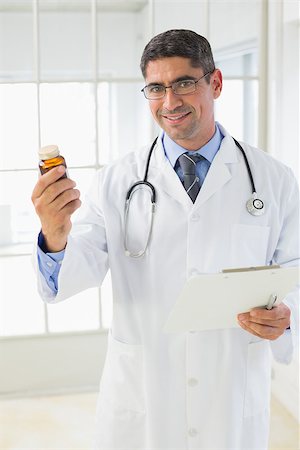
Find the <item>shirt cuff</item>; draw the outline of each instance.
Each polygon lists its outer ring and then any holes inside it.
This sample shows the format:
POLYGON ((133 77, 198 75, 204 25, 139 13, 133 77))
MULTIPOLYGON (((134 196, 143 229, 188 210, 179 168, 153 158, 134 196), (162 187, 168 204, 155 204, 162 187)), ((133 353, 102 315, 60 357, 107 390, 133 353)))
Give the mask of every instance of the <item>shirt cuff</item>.
POLYGON ((38 238, 38 248, 37 246, 39 270, 44 277, 50 289, 55 293, 57 293, 58 287, 58 276, 64 255, 65 251, 63 250, 59 252, 49 252, 45 253, 43 249, 45 249, 44 238, 42 232, 40 232, 38 238))

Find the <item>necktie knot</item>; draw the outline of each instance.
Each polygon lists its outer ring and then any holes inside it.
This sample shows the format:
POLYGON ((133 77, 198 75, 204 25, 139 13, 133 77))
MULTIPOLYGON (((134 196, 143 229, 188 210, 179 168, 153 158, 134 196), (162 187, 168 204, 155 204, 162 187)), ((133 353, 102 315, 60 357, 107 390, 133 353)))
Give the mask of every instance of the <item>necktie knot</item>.
POLYGON ((187 153, 183 153, 178 159, 181 168, 183 173, 183 184, 188 194, 194 203, 200 189, 199 179, 196 173, 196 166, 197 162, 204 158, 200 155, 196 154, 197 155, 188 155, 187 153))
POLYGON ((183 153, 178 159, 180 165, 184 175, 195 175, 196 171, 196 166, 197 162, 201 160, 202 156, 197 154, 195 155, 188 155, 187 153, 183 153))

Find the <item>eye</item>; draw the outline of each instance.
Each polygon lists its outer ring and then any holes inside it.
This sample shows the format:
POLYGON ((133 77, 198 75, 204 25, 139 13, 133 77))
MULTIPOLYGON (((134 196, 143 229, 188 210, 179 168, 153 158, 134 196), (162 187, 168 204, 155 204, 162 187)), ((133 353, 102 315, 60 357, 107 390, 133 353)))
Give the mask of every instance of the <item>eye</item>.
POLYGON ((194 81, 192 80, 185 80, 178 82, 177 86, 181 88, 188 88, 194 85, 194 81))
POLYGON ((148 86, 147 89, 149 93, 159 93, 164 92, 164 86, 160 85, 151 85, 153 86, 148 86))

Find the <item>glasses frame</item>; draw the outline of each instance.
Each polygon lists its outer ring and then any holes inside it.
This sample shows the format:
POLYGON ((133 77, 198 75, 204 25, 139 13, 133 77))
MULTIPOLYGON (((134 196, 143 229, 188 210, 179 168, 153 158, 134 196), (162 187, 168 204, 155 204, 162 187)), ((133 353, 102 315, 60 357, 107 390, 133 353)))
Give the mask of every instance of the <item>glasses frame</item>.
POLYGON ((156 100, 164 98, 166 94, 166 90, 171 88, 174 94, 178 96, 187 95, 191 94, 196 91, 196 84, 207 76, 211 74, 215 71, 215 67, 213 70, 208 72, 199 78, 198 80, 188 79, 177 81, 168 86, 166 86, 159 84, 149 84, 143 87, 141 90, 147 100, 156 100), (174 86, 178 84, 178 83, 187 82, 187 81, 192 82, 190 81, 194 82, 194 90, 190 92, 186 93, 183 93, 179 94, 175 92, 175 90, 174 86), (146 92, 144 91, 150 86, 160 86, 164 88, 164 90, 163 94, 158 97, 154 98, 150 98, 146 96, 146 92))

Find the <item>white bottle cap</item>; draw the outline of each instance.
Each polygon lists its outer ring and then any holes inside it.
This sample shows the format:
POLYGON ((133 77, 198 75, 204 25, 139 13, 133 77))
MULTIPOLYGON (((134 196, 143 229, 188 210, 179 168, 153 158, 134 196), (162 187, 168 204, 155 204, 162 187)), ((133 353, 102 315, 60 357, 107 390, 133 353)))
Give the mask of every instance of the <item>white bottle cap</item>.
POLYGON ((40 147, 39 153, 39 157, 41 160, 45 160, 57 157, 60 153, 59 154, 59 149, 57 145, 49 145, 41 148, 40 147))

